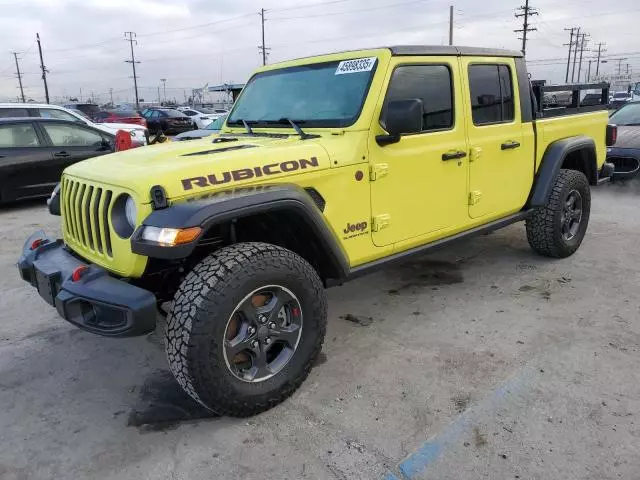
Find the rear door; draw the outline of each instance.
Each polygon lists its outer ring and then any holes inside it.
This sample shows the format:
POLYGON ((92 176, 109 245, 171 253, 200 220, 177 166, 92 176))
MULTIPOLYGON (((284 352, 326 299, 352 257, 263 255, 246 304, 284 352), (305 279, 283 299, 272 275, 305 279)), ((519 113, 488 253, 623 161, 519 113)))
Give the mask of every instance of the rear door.
POLYGON ((513 58, 462 57, 460 62, 468 85, 465 94, 468 111, 466 119, 470 150, 469 169, 469 216, 474 219, 486 217, 488 221, 520 210, 528 197, 533 176, 534 148, 531 134, 523 134, 522 115, 519 100, 520 96, 516 73, 515 62, 513 58))
POLYGON ((21 122, 17 123, 0 124, 0 197, 1 201, 13 200, 50 194, 54 186, 47 180, 46 169, 51 160, 50 153, 43 145, 43 141, 33 122, 21 122))

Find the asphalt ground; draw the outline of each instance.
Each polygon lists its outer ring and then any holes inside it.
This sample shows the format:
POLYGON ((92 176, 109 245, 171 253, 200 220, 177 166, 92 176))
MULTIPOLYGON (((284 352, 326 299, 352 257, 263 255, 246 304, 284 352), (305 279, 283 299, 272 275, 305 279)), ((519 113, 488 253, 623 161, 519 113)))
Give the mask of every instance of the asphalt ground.
POLYGON ((56 234, 60 218, 48 215, 41 201, 0 207, 0 479, 345 479, 640 479, 640 299, 638 295, 640 284, 640 187, 611 185, 595 189, 590 227, 581 249, 570 259, 552 260, 534 255, 528 247, 523 226, 518 224, 329 290, 329 327, 322 355, 307 381, 287 402, 265 413, 249 419, 212 417, 184 395, 168 372, 159 334, 123 340, 100 338, 67 325, 18 275, 15 265, 25 237, 39 227, 56 234))

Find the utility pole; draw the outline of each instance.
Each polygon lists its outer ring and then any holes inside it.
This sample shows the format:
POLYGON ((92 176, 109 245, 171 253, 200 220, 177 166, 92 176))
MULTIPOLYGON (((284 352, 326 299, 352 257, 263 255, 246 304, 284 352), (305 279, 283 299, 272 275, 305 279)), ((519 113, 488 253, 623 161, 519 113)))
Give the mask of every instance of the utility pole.
POLYGON ((569 29, 565 28, 564 30, 570 32, 570 40, 568 44, 564 44, 564 46, 569 46, 568 53, 567 67, 566 72, 565 83, 568 83, 569 73, 570 64, 571 60, 571 56, 573 45, 573 43, 574 33, 577 27, 573 27, 569 29))
POLYGON ((159 84, 157 88, 158 102, 161 106, 162 105, 162 101, 160 93, 160 88, 159 84))
POLYGON ((452 4, 449 9, 449 46, 453 45, 453 29, 454 11, 454 7, 452 4))
POLYGON ((522 32, 522 37, 517 37, 522 40, 522 51, 524 57, 526 54, 527 32, 537 31, 537 28, 529 26, 529 17, 534 15, 538 15, 539 12, 534 8, 529 6, 529 0, 525 0, 525 5, 518 8, 517 10, 521 11, 523 13, 516 13, 515 16, 516 18, 523 17, 523 28, 515 30, 513 31, 517 33, 522 32))
POLYGON ((111 88, 109 89, 110 97, 110 101, 112 109, 114 107, 113 96, 113 88, 111 88))
POLYGON ((125 60, 126 63, 131 63, 133 71, 134 88, 135 92, 136 105, 136 109, 139 109, 139 102, 136 71, 135 65, 140 62, 135 60, 134 51, 133 47, 134 41, 137 45, 137 40, 135 40, 136 34, 135 32, 125 32, 125 40, 130 41, 131 55, 131 60, 125 60))
POLYGON ((161 78, 163 79, 160 79, 163 84, 164 100, 165 105, 167 103, 166 90, 166 78, 161 78))
POLYGON ((583 56, 583 54, 585 46, 585 40, 588 35, 588 34, 583 33, 582 35, 581 33, 580 48, 580 55, 578 73, 578 82, 580 82, 581 72, 581 68, 583 56))
POLYGON ((627 76, 629 73, 629 69, 630 65, 628 62, 626 65, 626 72, 627 76))
POLYGON ((19 68, 18 57, 17 58, 18 52, 11 52, 14 56, 15 61, 16 65, 16 72, 19 83, 20 92, 21 92, 22 103, 26 103, 22 82, 22 75, 19 68))
POLYGON ((602 42, 599 43, 598 44, 597 56, 596 65, 596 77, 600 76, 599 75, 599 68, 601 57, 601 53, 605 52, 606 50, 607 49, 602 47, 606 47, 606 44, 602 42))
POLYGON ((44 65, 43 61, 43 57, 41 45, 40 40, 39 33, 37 33, 37 41, 39 52, 41 71, 42 69, 42 79, 44 83, 45 94, 46 102, 48 105, 50 103, 49 98, 48 86, 47 84, 46 73, 48 72, 44 65))
POLYGON ((573 66, 572 71, 571 82, 574 83, 575 79, 575 71, 577 56, 578 47, 580 38, 580 27, 577 27, 576 40, 574 43, 575 45, 573 61, 573 66))
POLYGON ((616 58, 618 59, 613 59, 611 60, 618 61, 618 65, 617 74, 620 75, 622 70, 622 68, 621 66, 623 61, 625 61, 629 59, 627 58, 616 58))
POLYGON ((591 65, 594 60, 589 60, 588 63, 588 71, 586 81, 588 84, 591 80, 591 65))
POLYGON ((259 48, 258 46, 259 51, 261 51, 262 55, 263 65, 267 65, 266 64, 267 51, 271 49, 265 46, 265 14, 266 10, 262 8, 260 13, 261 17, 262 39, 262 44, 259 48))

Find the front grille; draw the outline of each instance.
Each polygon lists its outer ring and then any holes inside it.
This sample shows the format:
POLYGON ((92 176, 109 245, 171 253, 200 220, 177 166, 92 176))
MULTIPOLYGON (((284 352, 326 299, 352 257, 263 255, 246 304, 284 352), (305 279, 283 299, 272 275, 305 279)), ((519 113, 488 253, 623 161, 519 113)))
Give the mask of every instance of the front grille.
POLYGON ((95 254, 104 255, 111 258, 113 256, 112 247, 111 231, 108 214, 113 198, 113 191, 105 188, 99 187, 65 177, 62 181, 62 212, 65 230, 67 234, 67 241, 95 254))

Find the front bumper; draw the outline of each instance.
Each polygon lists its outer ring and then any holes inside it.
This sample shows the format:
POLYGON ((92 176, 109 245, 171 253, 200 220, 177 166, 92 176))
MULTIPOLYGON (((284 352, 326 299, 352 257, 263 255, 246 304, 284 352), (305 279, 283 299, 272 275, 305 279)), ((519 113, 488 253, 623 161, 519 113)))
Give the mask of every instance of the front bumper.
POLYGON ((41 297, 58 311, 59 315, 79 328, 101 335, 113 337, 125 337, 141 335, 152 331, 155 327, 157 311, 155 297, 153 293, 116 278, 97 266, 84 262, 73 255, 66 249, 62 241, 49 238, 41 230, 29 237, 25 243, 18 265, 21 278, 37 289, 41 297), (82 266, 88 267, 76 282, 72 278, 73 271, 82 266), (44 242, 32 249, 33 242, 41 238, 44 242))

